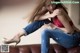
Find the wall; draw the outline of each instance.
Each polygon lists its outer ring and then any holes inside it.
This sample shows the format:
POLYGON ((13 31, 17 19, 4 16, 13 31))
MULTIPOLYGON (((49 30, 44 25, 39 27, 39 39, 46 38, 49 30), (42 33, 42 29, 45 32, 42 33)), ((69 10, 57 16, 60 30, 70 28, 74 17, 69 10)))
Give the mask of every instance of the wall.
MULTIPOLYGON (((0 9, 0 43, 3 44, 2 40, 3 42, 3 37, 5 37, 9 39, 10 39, 15 36, 16 33, 18 32, 27 25, 27 23, 25 19, 23 19, 27 16, 29 19, 29 16, 34 9, 38 1, 31 3, 28 4, 26 0, 23 0, 23 3, 22 0, 10 0, 12 1, 8 0, 4 1, 5 0, 1 0, 1 4, 2 2, 0 9)), ((42 29, 40 29, 35 32, 27 36, 23 36, 21 39, 21 43, 20 41, 19 45, 26 44, 37 44, 41 43, 41 34, 40 36, 41 32, 42 29)), ((72 5, 67 5, 69 13, 69 14, 71 18, 79 29, 80 27, 80 25, 79 27, 77 20, 78 22, 78 12, 77 14, 78 10, 76 10, 78 6, 73 6, 75 5, 70 6, 72 5), (74 15, 76 16, 73 16, 74 15)), ((56 42, 51 39, 51 43, 55 43, 56 42)), ((14 42, 13 44, 15 44, 14 42)))
MULTIPOLYGON (((70 16, 76 26, 80 29, 80 24, 79 26, 80 19, 79 21, 80 17, 80 8, 79 4, 73 4, 69 7, 71 8, 70 11, 70 16)), ((79 0, 75 0, 77 1, 79 1, 79 0)), ((72 0, 74 1, 76 1, 74 0, 72 0)))
MULTIPOLYGON (((80 19, 79 15, 80 17, 80 11, 79 4, 63 4, 66 6, 70 17, 74 23, 76 27, 80 29, 79 20, 80 22, 79 18, 80 19)), ((80 2, 79 0, 61 0, 64 1, 76 1, 74 2, 79 1, 80 2)))

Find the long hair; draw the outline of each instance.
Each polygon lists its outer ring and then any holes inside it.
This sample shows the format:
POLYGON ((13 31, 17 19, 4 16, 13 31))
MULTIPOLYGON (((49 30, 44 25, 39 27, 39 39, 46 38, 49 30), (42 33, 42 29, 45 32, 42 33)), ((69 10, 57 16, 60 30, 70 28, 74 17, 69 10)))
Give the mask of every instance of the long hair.
MULTIPOLYGON (((55 9, 62 8, 68 15, 67 9, 62 3, 58 3, 58 5, 57 3, 55 9)), ((55 0, 55 2, 62 2, 59 0, 55 0)))
POLYGON ((39 0, 39 4, 38 5, 35 9, 31 16, 28 20, 28 22, 33 22, 35 18, 37 15, 37 14, 42 8, 45 4, 46 0, 39 0))
MULTIPOLYGON (((42 8, 45 4, 45 3, 50 4, 51 1, 60 2, 60 0, 39 0, 39 4, 36 8, 31 16, 28 20, 28 22, 33 22, 35 18, 37 15, 37 14, 42 8)), ((55 9, 61 8, 65 10, 66 14, 67 12, 66 7, 61 3, 58 4, 57 3, 55 9)))

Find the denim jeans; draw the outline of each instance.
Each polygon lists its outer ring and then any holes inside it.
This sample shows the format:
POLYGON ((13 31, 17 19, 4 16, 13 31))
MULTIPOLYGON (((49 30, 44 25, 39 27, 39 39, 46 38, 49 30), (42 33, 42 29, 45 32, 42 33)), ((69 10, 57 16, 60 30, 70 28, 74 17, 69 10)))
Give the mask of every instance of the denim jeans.
MULTIPOLYGON (((50 29, 46 29, 42 32, 41 43, 41 53, 48 53, 49 51, 50 38, 54 39, 57 43, 66 48, 71 48, 71 47, 79 45, 80 41, 79 42, 80 37, 80 33, 76 32, 73 34, 67 34, 62 31, 62 30, 55 28, 57 29, 52 30, 50 29)), ((44 25, 44 23, 47 24, 51 22, 47 19, 46 20, 42 20, 36 21, 30 24, 24 28, 24 29, 27 34, 27 35, 35 31, 40 28, 40 27, 44 25)))
POLYGON ((41 42, 41 53, 49 53, 49 52, 50 38, 51 38, 57 42, 57 43, 66 48, 70 48, 76 46, 78 46, 80 42, 79 38, 80 40, 80 32, 76 32, 73 34, 67 34, 65 33, 61 30, 57 28, 55 29, 51 30, 53 29, 46 29, 42 32, 42 36, 41 39, 42 37, 41 42))
POLYGON ((43 20, 41 20, 35 21, 29 24, 29 25, 22 29, 24 29, 24 30, 27 34, 27 35, 35 31, 45 24, 47 24, 51 22, 52 21, 50 21, 47 19, 43 20))

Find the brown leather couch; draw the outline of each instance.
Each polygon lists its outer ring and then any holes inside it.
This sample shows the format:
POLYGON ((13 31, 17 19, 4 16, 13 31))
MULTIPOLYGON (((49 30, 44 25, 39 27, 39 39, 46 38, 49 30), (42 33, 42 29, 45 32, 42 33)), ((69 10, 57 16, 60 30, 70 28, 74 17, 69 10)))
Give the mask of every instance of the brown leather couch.
MULTIPOLYGON (((33 44, 31 45, 23 45, 17 46, 13 47, 15 46, 10 46, 10 52, 8 53, 41 53, 40 50, 41 52, 40 45, 41 44, 33 44)), ((80 53, 80 47, 79 46, 77 47, 67 49, 57 44, 51 44, 50 47, 50 49, 49 53, 80 53)))

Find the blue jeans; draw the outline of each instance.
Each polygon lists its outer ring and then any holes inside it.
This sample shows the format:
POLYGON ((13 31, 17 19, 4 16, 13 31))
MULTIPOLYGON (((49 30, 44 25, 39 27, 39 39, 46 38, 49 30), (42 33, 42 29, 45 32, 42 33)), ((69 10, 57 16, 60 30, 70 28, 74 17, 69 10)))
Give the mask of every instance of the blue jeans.
MULTIPOLYGON (((80 42, 79 40, 80 38, 80 33, 76 32, 73 34, 72 35, 70 34, 63 33, 63 31, 61 31, 61 30, 56 28, 55 30, 45 29, 42 33, 41 46, 41 53, 48 53, 49 50, 50 38, 52 38, 59 44, 67 48, 70 48, 74 46, 78 46, 80 42)), ((50 23, 50 21, 46 19, 47 20, 44 20, 36 21, 30 24, 24 28, 24 29, 27 34, 27 35, 35 31, 40 28, 40 27, 44 25, 44 22, 46 24, 50 23)))
POLYGON ((42 32, 42 36, 41 39, 42 37, 41 42, 41 53, 49 53, 49 52, 50 38, 51 38, 57 42, 57 43, 66 48, 70 48, 76 46, 78 46, 80 42, 80 32, 76 32, 73 34, 67 34, 65 33, 61 30, 57 28, 53 30, 51 29, 46 29, 42 32))
POLYGON ((51 22, 52 21, 50 21, 47 19, 43 20, 41 20, 35 21, 31 23, 27 26, 24 28, 23 28, 27 34, 27 35, 35 31, 40 28, 40 27, 44 25, 44 23, 47 24, 51 22))

